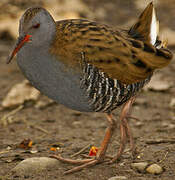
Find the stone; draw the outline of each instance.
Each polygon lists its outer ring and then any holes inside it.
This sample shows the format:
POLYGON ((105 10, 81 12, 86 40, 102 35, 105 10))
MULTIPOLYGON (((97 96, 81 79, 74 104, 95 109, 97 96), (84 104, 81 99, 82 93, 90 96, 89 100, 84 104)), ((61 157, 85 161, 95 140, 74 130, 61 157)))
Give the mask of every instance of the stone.
POLYGON ((11 170, 12 173, 19 176, 30 176, 32 174, 37 174, 47 169, 51 169, 53 167, 57 166, 59 163, 59 161, 55 159, 46 157, 32 157, 34 158, 29 158, 22 161, 15 167, 11 170))
POLYGON ((154 164, 150 165, 148 168, 147 166, 146 172, 150 173, 151 174, 157 174, 157 175, 162 173, 163 172, 163 168, 157 164, 154 164))
POLYGON ((132 162, 131 167, 139 172, 143 173, 148 165, 148 163, 146 162, 139 162, 137 163, 133 163, 132 162))
POLYGON ((32 86, 30 85, 29 81, 25 80, 24 81, 13 86, 11 90, 9 91, 7 95, 2 102, 2 107, 4 108, 8 108, 15 107, 22 104, 26 101, 35 101, 39 98, 40 92, 32 86))

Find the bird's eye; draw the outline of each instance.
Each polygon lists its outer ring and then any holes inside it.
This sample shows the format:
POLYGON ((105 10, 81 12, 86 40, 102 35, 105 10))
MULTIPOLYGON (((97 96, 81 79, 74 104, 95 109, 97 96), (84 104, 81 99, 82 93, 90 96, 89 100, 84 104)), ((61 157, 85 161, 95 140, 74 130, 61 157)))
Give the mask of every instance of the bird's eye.
POLYGON ((39 23, 32 26, 32 27, 36 29, 40 27, 40 24, 39 23))

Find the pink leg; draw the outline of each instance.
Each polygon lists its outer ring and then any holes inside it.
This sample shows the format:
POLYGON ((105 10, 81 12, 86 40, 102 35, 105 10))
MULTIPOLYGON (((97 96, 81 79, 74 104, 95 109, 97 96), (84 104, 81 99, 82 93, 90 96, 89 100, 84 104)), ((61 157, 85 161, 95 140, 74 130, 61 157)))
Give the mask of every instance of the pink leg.
POLYGON ((120 145, 117 155, 112 158, 111 163, 112 163, 119 159, 121 156, 125 148, 127 137, 129 138, 131 150, 134 155, 135 149, 134 141, 133 139, 132 132, 128 123, 127 118, 128 118, 130 113, 131 107, 135 99, 135 97, 134 97, 129 100, 129 101, 125 103, 122 109, 120 116, 120 123, 121 121, 120 128, 120 137, 121 135, 120 145))
POLYGON ((101 146, 97 154, 95 159, 89 159, 79 160, 75 160, 67 159, 60 156, 62 155, 54 155, 50 156, 52 157, 59 160, 63 162, 74 164, 83 164, 79 166, 78 166, 67 171, 64 173, 67 174, 72 173, 80 170, 87 167, 92 166, 103 161, 105 157, 106 151, 108 147, 110 140, 114 132, 115 128, 115 122, 112 116, 112 114, 106 114, 109 125, 106 131, 105 136, 101 144, 101 146))

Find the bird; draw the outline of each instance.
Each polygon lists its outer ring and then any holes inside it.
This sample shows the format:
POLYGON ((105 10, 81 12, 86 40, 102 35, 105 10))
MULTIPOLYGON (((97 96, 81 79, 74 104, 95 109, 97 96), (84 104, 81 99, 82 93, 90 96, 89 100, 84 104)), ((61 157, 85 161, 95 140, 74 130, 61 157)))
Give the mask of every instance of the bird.
POLYGON ((130 116, 132 104, 134 103, 137 94, 150 80, 156 70, 167 66, 171 61, 173 57, 172 53, 167 47, 167 43, 159 38, 159 22, 157 19, 153 2, 150 2, 134 24, 134 25, 127 29, 122 29, 96 22, 84 19, 70 19, 55 21, 51 14, 43 7, 32 7, 27 9, 21 17, 19 25, 19 36, 13 50, 7 58, 7 64, 11 62, 15 55, 17 55, 17 63, 22 72, 32 85, 45 95, 57 102, 71 109, 83 112, 87 112, 91 113, 96 112, 103 113, 107 116, 108 126, 104 138, 98 151, 95 158, 90 158, 79 160, 75 160, 62 157, 61 154, 51 156, 63 162, 75 164, 78 165, 64 173, 72 173, 88 167, 93 166, 104 161, 107 149, 116 128, 116 122, 112 113, 117 107, 122 106, 121 113, 119 117, 120 123, 120 144, 118 152, 110 160, 111 163, 119 159, 124 151, 127 140, 128 139, 130 143, 131 150, 134 154, 136 150, 131 129, 128 122, 130 116))

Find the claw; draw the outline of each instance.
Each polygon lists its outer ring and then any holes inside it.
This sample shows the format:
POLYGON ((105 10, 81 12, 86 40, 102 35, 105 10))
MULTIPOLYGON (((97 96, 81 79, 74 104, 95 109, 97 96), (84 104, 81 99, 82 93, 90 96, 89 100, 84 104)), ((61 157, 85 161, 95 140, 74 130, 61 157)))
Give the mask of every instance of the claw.
POLYGON ((126 143, 127 141, 127 137, 129 138, 131 149, 134 155, 135 153, 135 148, 132 133, 127 120, 129 116, 130 110, 135 98, 131 98, 123 107, 120 117, 120 122, 121 120, 120 127, 120 133, 121 137, 120 146, 117 155, 113 157, 107 156, 105 154, 111 138, 113 134, 116 127, 116 124, 112 116, 112 114, 107 114, 107 117, 109 124, 108 128, 107 128, 105 136, 103 140, 99 149, 95 148, 96 147, 91 148, 90 153, 90 154, 94 154, 96 155, 95 158, 80 160, 75 160, 64 158, 59 154, 60 155, 52 155, 51 157, 63 162, 73 164, 80 165, 65 172, 64 174, 69 174, 81 170, 90 166, 93 166, 99 163, 104 162, 105 162, 104 158, 108 158, 112 159, 107 161, 108 164, 114 163, 116 161, 120 158, 125 148, 126 143), (98 153, 97 151, 98 149, 98 153))

